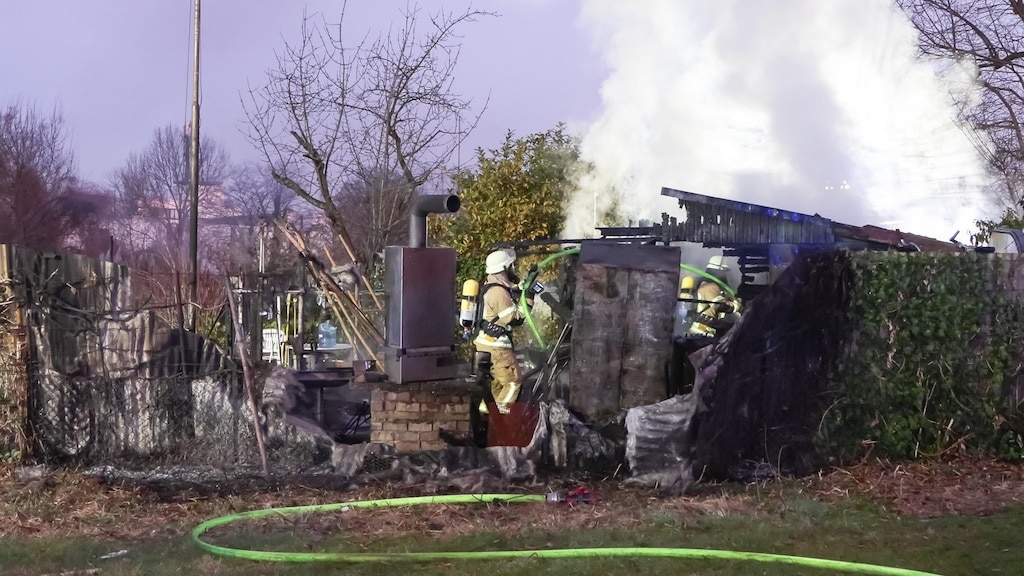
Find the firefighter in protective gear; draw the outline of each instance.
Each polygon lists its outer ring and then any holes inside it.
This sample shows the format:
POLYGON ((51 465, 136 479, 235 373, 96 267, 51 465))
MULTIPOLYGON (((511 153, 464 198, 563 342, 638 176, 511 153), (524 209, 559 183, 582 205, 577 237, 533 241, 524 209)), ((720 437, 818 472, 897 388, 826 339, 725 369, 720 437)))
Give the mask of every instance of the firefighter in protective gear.
POLYGON ((680 283, 680 289, 677 306, 674 330, 674 337, 683 337, 688 333, 690 325, 693 321, 696 307, 694 301, 696 298, 695 292, 696 284, 693 276, 685 276, 680 283))
MULTIPOLYGON (((506 414, 510 411, 508 406, 517 399, 522 382, 522 373, 517 361, 511 330, 525 321, 525 315, 520 306, 520 280, 515 271, 514 265, 516 258, 515 252, 510 249, 501 249, 488 255, 485 262, 486 280, 482 288, 480 330, 474 342, 477 352, 488 352, 491 356, 491 394, 500 413, 506 414)), ((528 291, 527 306, 532 307, 533 293, 528 291)), ((486 414, 486 405, 482 405, 480 412, 486 414)))
POLYGON ((727 284, 727 275, 729 268, 722 256, 712 256, 704 272, 719 280, 721 284, 711 280, 703 280, 698 287, 697 296, 696 318, 690 328, 690 334, 714 338, 721 336, 731 327, 738 317, 741 304, 740 300, 722 288, 723 284, 727 284))

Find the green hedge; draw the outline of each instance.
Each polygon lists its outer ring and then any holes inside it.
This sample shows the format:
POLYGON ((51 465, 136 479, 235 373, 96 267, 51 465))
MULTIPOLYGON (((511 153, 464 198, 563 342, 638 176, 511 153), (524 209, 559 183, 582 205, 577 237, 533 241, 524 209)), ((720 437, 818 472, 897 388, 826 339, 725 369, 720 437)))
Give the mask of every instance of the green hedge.
POLYGON ((958 454, 985 455, 1012 461, 1024 461, 1024 417, 1016 399, 1024 390, 1021 365, 1024 342, 1024 301, 1008 294, 1006 278, 1024 272, 1021 262, 984 254, 856 253, 849 260, 853 273, 849 296, 850 333, 846 353, 833 374, 819 436, 823 451, 844 461, 872 456, 902 459, 958 454), (1018 270, 1008 269, 1017 262, 1018 270))

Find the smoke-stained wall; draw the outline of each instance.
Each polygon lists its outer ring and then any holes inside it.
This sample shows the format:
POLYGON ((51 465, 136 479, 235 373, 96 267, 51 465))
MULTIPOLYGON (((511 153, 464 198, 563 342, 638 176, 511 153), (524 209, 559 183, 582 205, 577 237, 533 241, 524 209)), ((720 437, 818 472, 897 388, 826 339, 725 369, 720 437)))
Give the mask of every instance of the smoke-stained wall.
POLYGON ((644 246, 620 244, 587 243, 582 246, 576 271, 570 375, 570 405, 596 424, 604 424, 614 419, 625 409, 663 400, 667 393, 666 368, 672 351, 672 337, 680 274, 680 250, 673 246, 644 246))

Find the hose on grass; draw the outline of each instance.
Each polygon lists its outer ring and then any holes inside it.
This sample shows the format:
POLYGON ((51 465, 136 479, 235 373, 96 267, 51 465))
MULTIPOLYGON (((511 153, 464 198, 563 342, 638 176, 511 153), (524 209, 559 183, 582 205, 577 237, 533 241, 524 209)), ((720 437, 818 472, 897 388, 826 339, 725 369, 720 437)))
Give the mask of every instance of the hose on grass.
POLYGON ((840 571, 845 573, 890 576, 940 576, 933 573, 900 568, 808 557, 764 553, 706 549, 627 547, 491 551, 452 551, 384 553, 346 552, 287 552, 254 550, 226 547, 206 542, 200 537, 209 529, 242 520, 275 516, 343 511, 352 508, 376 508, 419 505, 489 503, 504 504, 546 501, 546 495, 488 494, 466 494, 383 499, 256 510, 223 516, 206 521, 195 527, 191 533, 192 540, 202 549, 214 555, 254 561, 307 563, 312 562, 346 562, 350 563, 447 561, 456 560, 488 560, 522 558, 564 559, 575 558, 675 558, 680 559, 736 561, 785 564, 840 571))

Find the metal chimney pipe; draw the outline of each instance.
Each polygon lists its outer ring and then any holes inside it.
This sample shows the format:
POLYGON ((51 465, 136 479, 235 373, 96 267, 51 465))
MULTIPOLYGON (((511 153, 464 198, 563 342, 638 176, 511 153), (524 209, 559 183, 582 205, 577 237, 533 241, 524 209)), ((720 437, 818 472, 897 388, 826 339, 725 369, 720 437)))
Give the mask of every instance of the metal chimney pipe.
POLYGON ((461 201, 457 195, 452 194, 442 195, 420 195, 416 200, 410 213, 409 232, 409 247, 416 248, 425 247, 427 234, 426 218, 429 213, 454 213, 460 209, 461 201))

